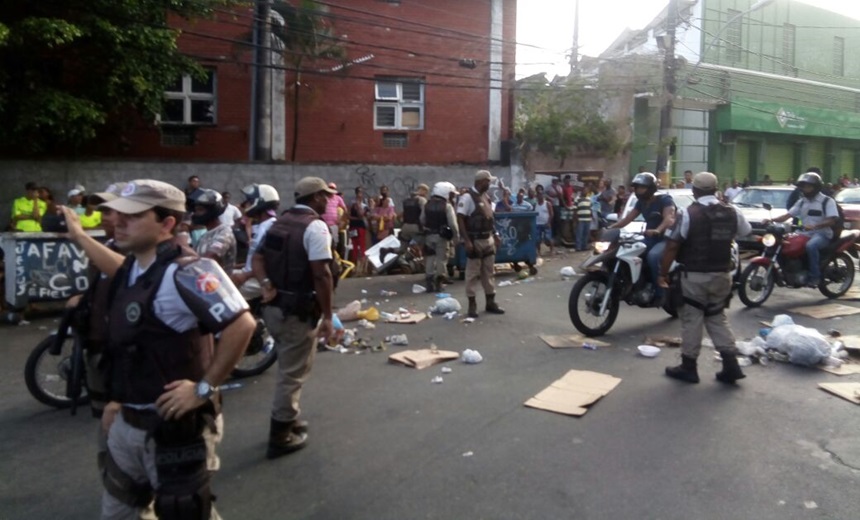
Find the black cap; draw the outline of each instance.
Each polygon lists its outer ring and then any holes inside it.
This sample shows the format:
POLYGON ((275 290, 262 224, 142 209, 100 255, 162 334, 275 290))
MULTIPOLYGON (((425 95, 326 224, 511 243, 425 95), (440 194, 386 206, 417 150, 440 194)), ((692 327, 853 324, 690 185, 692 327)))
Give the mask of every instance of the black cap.
POLYGON ((34 182, 31 181, 26 183, 25 188, 26 191, 34 190, 38 189, 38 185, 34 182))

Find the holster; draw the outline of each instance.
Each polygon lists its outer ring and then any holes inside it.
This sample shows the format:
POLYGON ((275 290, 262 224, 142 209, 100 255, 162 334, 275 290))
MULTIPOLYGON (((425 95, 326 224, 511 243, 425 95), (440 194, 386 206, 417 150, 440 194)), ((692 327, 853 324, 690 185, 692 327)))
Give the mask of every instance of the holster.
POLYGON ((682 286, 683 271, 681 269, 677 269, 670 273, 668 281, 669 281, 668 296, 671 306, 679 310, 685 303, 682 286))
POLYGON ((155 512, 161 520, 178 520, 182 519, 205 520, 210 518, 213 497, 210 488, 210 475, 206 464, 207 450, 202 429, 207 425, 202 412, 195 411, 176 420, 162 421, 153 432, 155 443, 155 460, 159 486, 156 491, 155 512))
POLYGON ((322 314, 317 301, 315 292, 303 293, 278 290, 277 297, 269 304, 279 307, 285 316, 296 316, 301 321, 314 324, 318 321, 322 314))
POLYGON ((473 246, 471 254, 467 254, 467 258, 476 259, 482 259, 490 256, 494 256, 496 252, 495 249, 495 245, 491 242, 488 244, 479 244, 473 241, 473 246))

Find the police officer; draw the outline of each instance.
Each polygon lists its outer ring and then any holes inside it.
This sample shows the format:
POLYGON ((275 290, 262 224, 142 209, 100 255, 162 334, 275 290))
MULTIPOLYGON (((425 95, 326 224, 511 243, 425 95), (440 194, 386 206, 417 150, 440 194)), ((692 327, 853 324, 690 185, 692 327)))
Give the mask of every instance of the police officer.
POLYGON ((402 204, 403 210, 401 215, 402 225, 398 238, 400 242, 399 246, 396 250, 391 248, 380 248, 380 258, 384 261, 385 257, 390 253, 403 254, 408 250, 409 245, 413 240, 419 246, 423 246, 425 238, 424 230, 420 221, 420 216, 427 201, 427 197, 430 190, 426 184, 419 184, 409 197, 404 200, 402 204))
POLYGON ((246 199, 243 205, 247 220, 246 225, 246 232, 250 238, 247 256, 243 268, 232 272, 231 278, 246 299, 251 300, 260 296, 261 292, 258 281, 254 276, 252 270, 252 262, 253 254, 257 251, 266 232, 274 223, 277 217, 277 212, 280 202, 279 194, 275 188, 266 184, 253 184, 243 187, 242 192, 246 199))
POLYGON ((729 205, 720 202, 716 197, 718 187, 717 176, 708 172, 700 172, 693 177, 693 194, 696 200, 693 204, 679 212, 679 217, 668 238, 658 283, 664 288, 668 288, 668 274, 672 263, 676 258, 683 266, 680 281, 684 305, 679 309, 682 325, 681 365, 665 369, 667 376, 687 382, 698 383, 697 360, 705 327, 722 359, 723 370, 715 375, 718 380, 725 383, 732 383, 745 377, 738 364, 735 338, 729 326, 725 311, 732 293, 731 256, 731 243, 735 236, 743 236, 751 233, 751 227, 742 214, 729 205))
POLYGON ((495 179, 488 170, 480 170, 476 173, 473 187, 459 198, 457 212, 459 229, 466 231, 463 235, 465 251, 467 257, 466 272, 466 294, 469 302, 468 317, 474 318, 478 317, 476 299, 476 285, 479 279, 486 295, 486 311, 495 314, 504 314, 504 310, 499 307, 495 300, 494 269, 496 248, 500 246, 500 239, 494 227, 494 217, 492 205, 487 195, 490 185, 495 179))
POLYGON ((160 519, 216 518, 209 486, 210 472, 219 466, 213 449, 219 435, 217 386, 224 381, 242 355, 255 326, 244 301, 221 268, 213 260, 199 258, 175 244, 174 233, 185 212, 185 197, 180 189, 156 180, 138 180, 128 183, 117 198, 102 205, 116 212, 115 243, 128 257, 117 254, 84 233, 73 209, 61 208, 68 224, 70 238, 84 249, 90 259, 104 273, 112 278, 107 316, 108 339, 105 353, 108 403, 101 418, 108 445, 104 476, 102 518, 137 518, 152 501, 160 519), (214 351, 211 333, 220 332, 219 348, 214 351))
POLYGON ((424 207, 420 216, 420 221, 426 234, 425 239, 425 262, 426 284, 428 292, 442 290, 442 284, 447 282, 447 267, 449 248, 452 242, 456 243, 459 239, 459 228, 456 215, 453 207, 449 201, 451 193, 456 193, 456 187, 451 182, 439 182, 434 185, 431 198, 424 207))
POLYGON ((215 260, 226 272, 231 273, 236 263, 236 239, 231 225, 222 223, 220 218, 227 208, 227 202, 217 190, 205 189, 197 189, 191 196, 191 220, 193 225, 205 227, 206 231, 199 239, 195 248, 199 256, 215 260))
POLYGON ((335 193, 320 177, 305 177, 297 182, 295 189, 295 205, 281 215, 265 234, 261 247, 253 256, 253 271, 263 291, 263 302, 267 304, 263 311, 263 317, 276 343, 279 366, 271 418, 267 457, 273 459, 296 451, 304 447, 308 438, 306 421, 301 420, 299 403, 302 387, 312 367, 318 336, 326 339, 333 333, 332 316, 333 276, 329 266, 332 259, 330 230, 320 216, 325 210, 328 198, 335 193))
POLYGON ((799 218, 803 228, 802 233, 811 237, 805 246, 809 269, 809 277, 807 285, 813 288, 817 288, 821 281, 820 262, 820 250, 825 248, 834 237, 832 227, 836 222, 839 216, 837 205, 834 199, 822 193, 822 181, 820 176, 812 171, 800 175, 796 184, 802 195, 787 213, 773 219, 774 222, 783 222, 793 217, 799 218))

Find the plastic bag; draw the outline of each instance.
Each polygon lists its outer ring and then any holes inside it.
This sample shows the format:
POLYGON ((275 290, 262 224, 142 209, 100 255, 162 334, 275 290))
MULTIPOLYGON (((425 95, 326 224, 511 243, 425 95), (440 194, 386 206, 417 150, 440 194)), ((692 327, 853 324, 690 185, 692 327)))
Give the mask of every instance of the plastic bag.
POLYGON ((806 366, 813 366, 830 356, 831 346, 822 334, 816 330, 798 325, 782 325, 773 328, 767 337, 766 344, 768 348, 787 354, 791 363, 806 366))
POLYGON ((357 314, 358 319, 365 319, 369 321, 377 321, 380 317, 380 313, 376 307, 371 307, 365 310, 360 310, 357 314))
POLYGON ((351 302, 339 310, 336 313, 340 320, 344 322, 348 321, 352 321, 360 319, 358 315, 361 309, 361 303, 357 300, 351 302))
POLYGON ((566 266, 562 268, 561 267, 560 274, 563 278, 569 278, 577 275, 573 267, 569 266, 566 266))
POLYGON ((795 324, 793 320, 789 315, 785 314, 781 314, 774 317, 772 321, 771 326, 775 328, 776 327, 784 325, 793 325, 795 324))
POLYGON ((452 312, 459 312, 462 308, 460 302, 451 296, 446 298, 442 298, 437 300, 435 305, 430 308, 430 312, 434 314, 446 314, 452 312))

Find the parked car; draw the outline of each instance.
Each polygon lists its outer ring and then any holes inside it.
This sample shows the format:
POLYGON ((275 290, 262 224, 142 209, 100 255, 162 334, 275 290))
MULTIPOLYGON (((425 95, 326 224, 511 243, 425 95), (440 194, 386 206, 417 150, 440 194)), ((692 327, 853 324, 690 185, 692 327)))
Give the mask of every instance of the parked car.
POLYGON ((739 238, 737 242, 742 251, 747 250, 761 251, 763 247, 759 238, 765 234, 765 227, 762 222, 784 214, 787 210, 787 202, 790 195, 795 188, 789 185, 781 186, 752 186, 743 189, 730 201, 744 216, 752 227, 752 232, 749 236, 739 238), (763 207, 765 203, 770 205, 772 209, 768 210, 763 207))
POLYGON ((844 215, 844 228, 847 230, 860 230, 860 188, 846 188, 837 193, 834 198, 842 207, 844 215))

